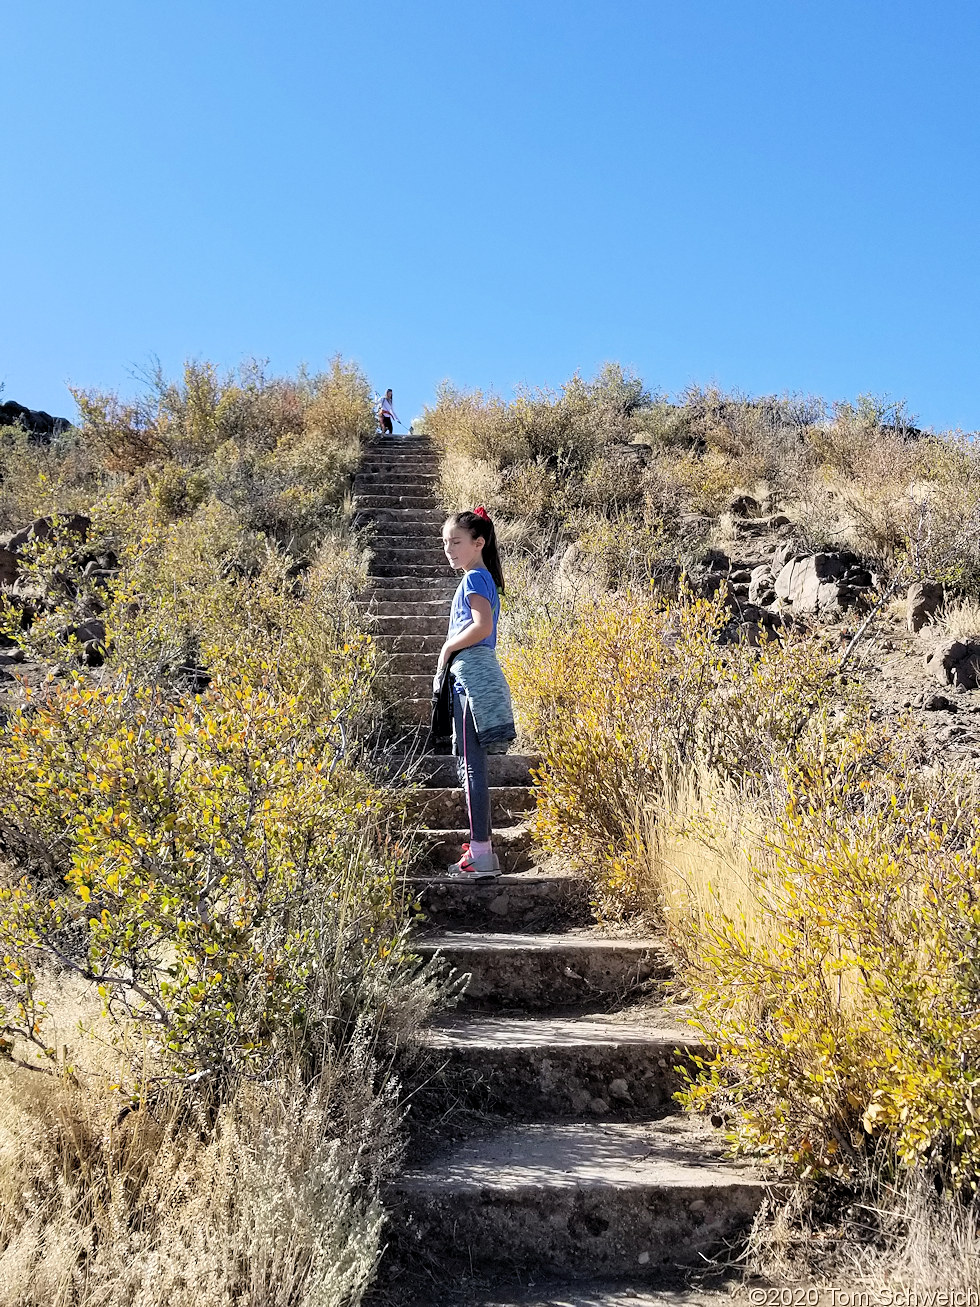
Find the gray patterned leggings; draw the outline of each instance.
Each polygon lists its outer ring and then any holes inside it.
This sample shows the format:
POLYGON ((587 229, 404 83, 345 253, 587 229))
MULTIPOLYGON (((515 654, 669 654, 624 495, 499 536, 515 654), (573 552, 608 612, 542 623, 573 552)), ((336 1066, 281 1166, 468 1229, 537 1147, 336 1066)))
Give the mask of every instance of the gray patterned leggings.
POLYGON ((454 684, 452 693, 456 740, 461 742, 462 752, 457 758, 460 782, 466 798, 471 840, 486 841, 491 840, 490 800, 486 751, 479 744, 473 716, 468 698, 458 693, 454 684))

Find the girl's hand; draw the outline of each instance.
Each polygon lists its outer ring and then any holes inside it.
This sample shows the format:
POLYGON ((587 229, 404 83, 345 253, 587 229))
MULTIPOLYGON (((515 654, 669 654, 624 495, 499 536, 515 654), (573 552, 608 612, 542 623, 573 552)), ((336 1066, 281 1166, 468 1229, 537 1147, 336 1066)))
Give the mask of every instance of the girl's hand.
POLYGON ((442 670, 446 664, 450 655, 446 648, 445 644, 440 651, 437 666, 437 672, 442 670))

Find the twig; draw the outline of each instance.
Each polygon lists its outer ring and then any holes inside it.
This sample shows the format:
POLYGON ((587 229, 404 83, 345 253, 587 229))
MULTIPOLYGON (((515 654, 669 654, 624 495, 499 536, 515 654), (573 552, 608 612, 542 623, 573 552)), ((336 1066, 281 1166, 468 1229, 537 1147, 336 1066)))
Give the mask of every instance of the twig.
POLYGON ((907 565, 903 565, 894 576, 888 586, 882 593, 861 624, 849 643, 842 657, 837 670, 842 671, 856 647, 883 606, 892 596, 907 570, 907 565))

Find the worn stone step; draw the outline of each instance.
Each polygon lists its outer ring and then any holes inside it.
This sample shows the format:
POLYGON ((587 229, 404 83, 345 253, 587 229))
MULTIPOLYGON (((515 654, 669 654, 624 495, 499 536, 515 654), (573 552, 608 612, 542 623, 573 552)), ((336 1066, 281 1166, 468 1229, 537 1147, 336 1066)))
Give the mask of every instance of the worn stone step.
POLYGON ((432 1086, 448 1098, 478 1111, 507 1115, 518 1120, 543 1120, 553 1118, 634 1118, 641 1113, 645 1119, 677 1111, 673 1096, 685 1085, 682 1068, 693 1069, 692 1056, 707 1054, 705 1044, 691 1031, 660 1011, 656 1025, 650 1017, 619 1020, 606 1016, 553 1017, 443 1016, 422 1033, 422 1042, 436 1055, 432 1086))
POLYGON ((433 665, 445 640, 445 623, 441 623, 439 634, 413 635, 383 635, 379 634, 374 636, 375 643, 387 654, 424 654, 432 666, 433 665))
POLYGON ((431 538, 424 547, 402 546, 397 537, 368 543, 369 561, 385 565, 398 564, 404 565, 404 575, 412 575, 414 569, 421 565, 426 565, 444 575, 451 573, 452 569, 435 537, 431 538))
POLYGON ((422 649, 405 653, 393 653, 387 661, 386 668, 389 674, 400 678, 422 676, 427 676, 430 683, 436 670, 435 662, 430 654, 422 649))
POLYGON ((408 589, 424 590, 423 600, 451 597, 458 583, 455 575, 447 575, 437 578, 427 578, 421 581, 416 577, 386 577, 382 579, 375 579, 359 593, 358 598, 361 602, 374 597, 380 599, 389 597, 396 591, 395 597, 408 598, 403 592, 408 589))
POLYGON ((439 581, 444 579, 451 573, 444 559, 441 564, 434 562, 385 562, 373 559, 368 562, 368 579, 382 577, 405 578, 416 578, 420 585, 430 580, 439 581))
POLYGON ((660 992, 673 972, 668 951, 662 939, 606 939, 584 930, 551 934, 446 932, 420 938, 414 948, 424 958, 439 953, 447 965, 470 976, 461 1005, 466 1009, 492 1011, 502 1008, 531 1012, 551 1008, 569 1007, 605 1009, 641 989, 660 992))
POLYGON ((448 573, 452 570, 441 547, 431 541, 426 546, 417 546, 407 545, 397 541, 382 543, 371 547, 371 560, 376 563, 392 564, 399 563, 411 566, 425 563, 441 573, 448 573))
MULTIPOLYGON (((391 779, 418 782, 431 787, 452 788, 458 785, 457 759, 450 754, 414 753, 392 751, 386 759, 391 779)), ((513 753, 487 756, 488 774, 491 787, 506 786, 527 786, 531 784, 531 770, 541 765, 540 755, 513 753)))
MULTIPOLYGON (((387 636, 440 636, 444 643, 448 623, 445 612, 434 611, 426 616, 407 616, 400 614, 366 614, 364 620, 364 629, 376 638, 387 636)), ((400 607, 393 603, 390 607, 400 607)))
POLYGON ((398 578, 374 578, 372 588, 363 590, 358 597, 357 601, 362 611, 370 613, 372 603, 376 604, 398 602, 417 603, 439 603, 445 605, 447 613, 453 597, 455 587, 449 579, 442 581, 425 578, 402 577, 398 578))
POLYGON ((418 479, 427 485, 435 486, 439 481, 441 470, 439 462, 428 459, 415 459, 403 458, 386 461, 374 459, 359 464, 353 475, 352 480, 363 479, 376 479, 388 477, 398 477, 418 479))
POLYGON ((399 507, 421 509, 434 507, 434 500, 430 495, 387 493, 379 492, 375 493, 358 494, 354 498, 354 511, 365 509, 388 507, 393 508, 399 507))
POLYGON ((441 530, 427 531, 410 530, 400 527, 397 531, 388 531, 381 533, 371 543, 371 547, 380 552, 390 549, 400 550, 405 548, 430 550, 434 549, 438 551, 443 561, 446 561, 441 538, 441 530))
MULTIPOLYGON (((528 823, 494 826, 492 837, 493 847, 503 872, 517 874, 528 871, 534 864, 535 853, 528 823)), ((467 825, 445 828, 437 828, 428 825, 416 828, 427 850, 425 865, 437 869, 444 869, 460 858, 462 843, 470 841, 470 833, 467 825)))
POLYGON ((396 467, 374 463, 368 467, 359 467, 351 479, 354 485, 384 485, 394 481, 411 481, 428 489, 435 487, 439 480, 439 469, 426 465, 419 467, 413 463, 405 463, 396 467))
POLYGON ((424 508, 381 507, 372 509, 361 510, 359 526, 377 531, 397 529, 417 533, 432 529, 440 536, 447 515, 445 510, 440 504, 435 507, 424 508))
MULTIPOLYGON (((454 786, 420 788, 408 797, 408 810, 417 823, 443 829, 460 827, 466 823, 465 795, 458 784, 454 786)), ((494 825, 500 827, 509 822, 525 820, 535 807, 534 791, 526 785, 490 786, 491 809, 494 825)))
POLYGON ((409 437, 397 437, 392 441, 377 442, 361 445, 359 466, 374 461, 382 463, 389 463, 408 460, 413 461, 441 461, 441 451, 431 444, 409 437))
POLYGON ((438 468, 441 463, 441 457, 438 451, 428 448, 417 447, 413 448, 363 448, 358 467, 384 467, 402 465, 434 466, 438 468))
POLYGON ((401 618, 414 620, 440 617, 444 624, 448 624, 448 607, 444 599, 437 597, 430 600, 418 601, 407 601, 393 596, 390 600, 373 602, 370 609, 370 616, 378 618, 401 618))
POLYGON ((666 1265, 691 1264, 711 1256, 747 1228, 762 1202, 766 1186, 751 1170, 722 1161, 722 1139, 701 1121, 679 1116, 648 1123, 522 1124, 455 1146, 426 1167, 408 1171, 393 1185, 389 1198, 396 1211, 392 1231, 395 1258, 410 1267, 421 1252, 430 1267, 436 1262, 444 1276, 481 1273, 501 1276, 559 1274, 570 1279, 648 1273, 666 1265))
POLYGON ((375 479, 357 478, 352 485, 351 494, 357 500, 369 495, 384 495, 422 497, 428 499, 430 508, 436 506, 435 485, 413 478, 398 479, 385 477, 375 479))
POLYGON ((419 902, 428 927, 469 932, 501 931, 513 933, 560 932, 587 925, 590 919, 589 886, 583 876, 529 871, 518 874, 503 875, 493 881, 461 882, 435 878, 413 877, 407 882, 419 902))
POLYGON ((430 670, 402 675, 386 673, 385 682, 388 694, 398 698, 421 698, 432 694, 432 687, 435 670, 434 665, 430 670))
POLYGON ((400 699, 391 705, 390 709, 392 720, 405 727, 417 725, 423 727, 429 724, 431 717, 431 696, 425 698, 407 699, 400 699))
MULTIPOLYGON (((592 1277, 576 1282, 535 1275, 528 1285, 503 1286, 499 1274, 484 1280, 461 1275, 455 1293, 449 1298, 439 1297, 439 1307, 730 1307, 736 1286, 741 1287, 740 1281, 732 1280, 718 1289, 691 1288, 685 1282, 685 1277, 672 1267, 640 1277, 641 1271, 634 1271, 628 1275, 599 1281, 592 1277)), ((427 1302, 434 1304, 430 1289, 425 1289, 427 1302)))

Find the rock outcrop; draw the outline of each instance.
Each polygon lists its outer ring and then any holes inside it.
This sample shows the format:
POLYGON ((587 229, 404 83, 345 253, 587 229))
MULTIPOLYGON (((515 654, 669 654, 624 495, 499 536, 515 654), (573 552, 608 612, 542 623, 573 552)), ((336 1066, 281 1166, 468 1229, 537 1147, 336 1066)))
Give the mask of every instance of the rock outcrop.
POLYGON ((909 589, 906 602, 906 617, 908 629, 913 635, 921 630, 941 608, 944 601, 944 587, 940 583, 927 579, 913 584, 909 589))
POLYGON ((966 690, 976 689, 980 680, 980 640, 947 638, 939 642, 924 658, 925 667, 941 685, 953 685, 966 690))
POLYGON ((784 564, 776 577, 774 586, 776 597, 791 605, 795 613, 835 617, 852 609, 866 606, 868 593, 872 583, 872 577, 855 556, 847 553, 820 553, 792 559, 784 564))
POLYGON ((0 404, 0 426, 21 426, 36 443, 46 443, 54 436, 70 428, 73 424, 67 419, 53 416, 42 410, 32 410, 12 400, 0 404))

